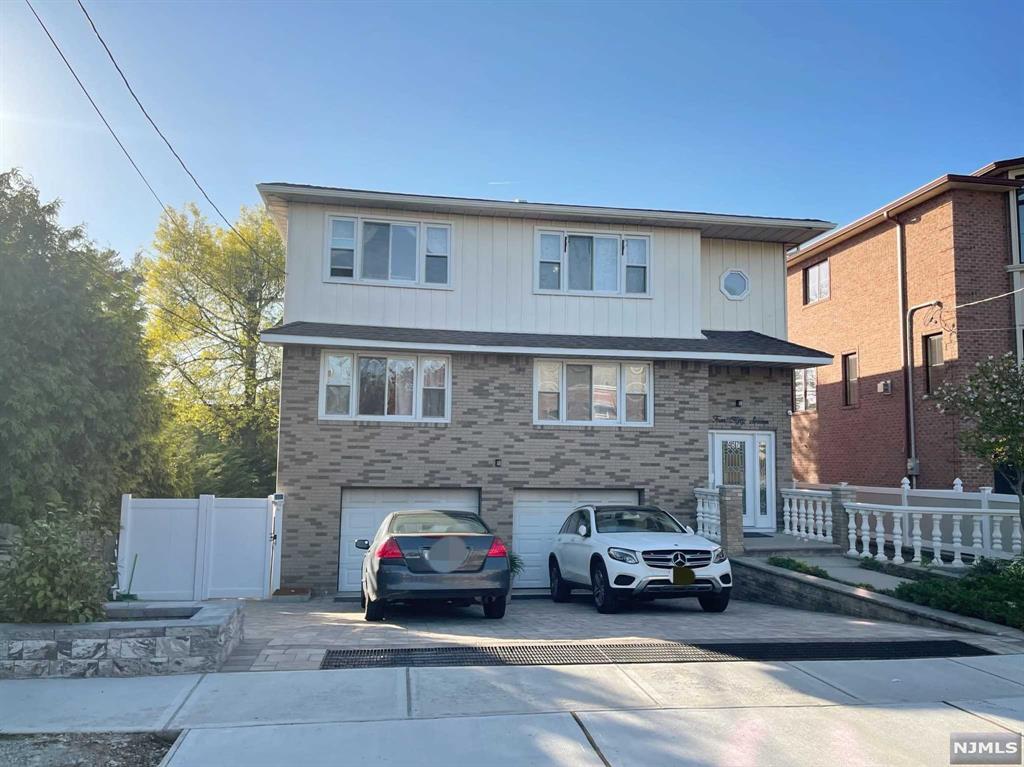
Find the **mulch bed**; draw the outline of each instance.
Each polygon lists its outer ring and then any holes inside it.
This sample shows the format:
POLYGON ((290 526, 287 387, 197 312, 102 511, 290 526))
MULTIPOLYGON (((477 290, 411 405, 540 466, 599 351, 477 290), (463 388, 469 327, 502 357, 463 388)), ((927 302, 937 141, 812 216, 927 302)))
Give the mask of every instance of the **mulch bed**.
POLYGON ((18 765, 22 767, 157 767, 177 736, 176 732, 161 733, 75 733, 19 735, 0 735, 0 764, 18 765))

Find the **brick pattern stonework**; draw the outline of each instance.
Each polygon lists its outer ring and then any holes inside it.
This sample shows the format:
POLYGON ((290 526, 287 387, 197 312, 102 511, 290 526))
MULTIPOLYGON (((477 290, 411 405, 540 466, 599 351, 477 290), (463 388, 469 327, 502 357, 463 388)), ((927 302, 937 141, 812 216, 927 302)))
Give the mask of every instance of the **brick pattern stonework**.
MULTIPOLYGON (((830 259, 831 298, 807 307, 802 302, 802 270, 814 260, 788 270, 788 323, 790 340, 834 354, 834 363, 818 369, 818 411, 793 414, 793 474, 799 481, 897 486, 906 472, 907 424, 901 342, 896 222, 885 222, 816 256, 815 260, 830 259), (843 404, 841 357, 848 352, 857 352, 860 370, 859 401, 854 407, 843 404), (888 381, 892 393, 877 390, 888 381)), ((956 418, 939 413, 927 394, 924 364, 924 336, 942 332, 946 379, 962 380, 980 359, 1014 350, 1012 331, 990 329, 1013 326, 1012 297, 956 311, 957 305, 1011 291, 1013 282, 1006 270, 1011 250, 1005 193, 952 190, 899 215, 906 234, 907 307, 939 299, 943 311, 928 309, 916 312, 913 327, 915 430, 921 472, 917 483, 924 488, 949 488, 958 475, 968 488, 993 484, 993 472, 958 448, 956 418)))
POLYGON ((533 358, 525 356, 462 353, 452 356, 452 418, 450 424, 320 421, 317 413, 320 348, 288 345, 284 350, 277 489, 286 496, 282 546, 282 586, 305 586, 333 593, 338 583, 341 496, 345 487, 479 488, 482 517, 511 544, 513 495, 516 489, 636 488, 645 501, 657 504, 691 522, 694 516, 693 489, 707 482, 709 428, 733 428, 731 418, 745 418, 746 428, 775 432, 779 487, 790 478, 789 371, 758 368, 711 368, 702 362, 660 361, 654 362, 654 424, 653 428, 554 426, 535 426, 532 422, 533 358))

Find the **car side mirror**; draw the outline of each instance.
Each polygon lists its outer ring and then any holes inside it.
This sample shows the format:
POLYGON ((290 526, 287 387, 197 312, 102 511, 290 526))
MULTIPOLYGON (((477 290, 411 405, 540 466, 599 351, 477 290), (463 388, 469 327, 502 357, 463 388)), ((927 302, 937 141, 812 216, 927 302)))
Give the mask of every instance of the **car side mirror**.
POLYGON ((367 539, 357 539, 354 541, 356 549, 367 550, 370 548, 370 541, 367 539))
POLYGON ((577 529, 578 534, 582 537, 588 537, 588 530, 586 526, 582 524, 577 529))

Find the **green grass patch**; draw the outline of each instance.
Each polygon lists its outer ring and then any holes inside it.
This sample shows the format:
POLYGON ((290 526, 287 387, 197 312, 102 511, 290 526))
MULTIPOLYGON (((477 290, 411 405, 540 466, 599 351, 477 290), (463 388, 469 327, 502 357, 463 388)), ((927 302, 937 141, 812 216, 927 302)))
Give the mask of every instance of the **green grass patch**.
POLYGON ((834 580, 825 569, 807 563, 800 560, 781 556, 771 556, 766 560, 769 565, 827 579, 834 580))
POLYGON ((1012 562, 982 559, 970 568, 961 579, 930 579, 901 584, 894 590, 893 595, 900 599, 966 616, 979 618, 1024 630, 1024 559, 1018 559, 1012 562))

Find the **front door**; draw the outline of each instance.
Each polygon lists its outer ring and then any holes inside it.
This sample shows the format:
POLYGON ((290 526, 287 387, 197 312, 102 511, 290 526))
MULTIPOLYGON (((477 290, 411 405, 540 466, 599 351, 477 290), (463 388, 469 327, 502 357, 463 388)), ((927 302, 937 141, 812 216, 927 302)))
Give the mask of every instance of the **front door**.
POLYGON ((712 487, 723 485, 736 485, 744 488, 744 507, 743 524, 745 530, 775 530, 775 506, 774 434, 769 432, 717 431, 710 434, 710 453, 709 480, 712 487))

